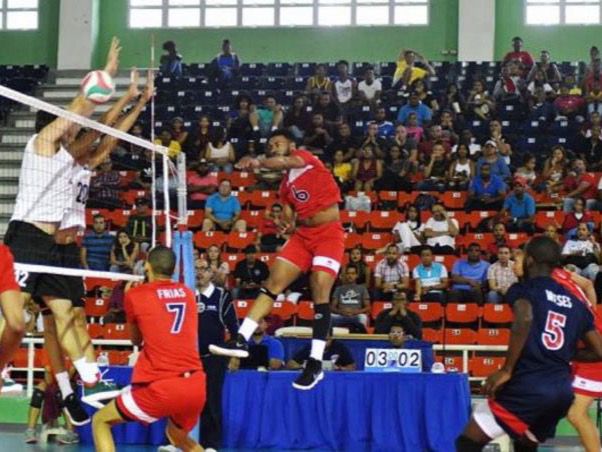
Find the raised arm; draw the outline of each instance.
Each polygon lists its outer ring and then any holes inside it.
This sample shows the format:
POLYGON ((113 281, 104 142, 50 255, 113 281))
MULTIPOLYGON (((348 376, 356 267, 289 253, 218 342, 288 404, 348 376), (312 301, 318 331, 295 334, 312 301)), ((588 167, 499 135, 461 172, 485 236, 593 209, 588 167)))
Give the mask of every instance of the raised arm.
POLYGON ((279 156, 267 158, 262 160, 252 157, 246 156, 241 159, 236 166, 242 170, 249 170, 263 168, 271 170, 283 170, 304 168, 306 164, 301 157, 295 156, 279 156))

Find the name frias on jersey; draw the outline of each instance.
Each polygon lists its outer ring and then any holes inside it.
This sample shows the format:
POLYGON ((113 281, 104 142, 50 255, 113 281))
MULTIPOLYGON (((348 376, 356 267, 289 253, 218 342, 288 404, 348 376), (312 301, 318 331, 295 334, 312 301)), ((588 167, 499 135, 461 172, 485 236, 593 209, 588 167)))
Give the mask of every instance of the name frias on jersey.
POLYGON ((547 302, 548 301, 555 304, 560 307, 568 308, 572 308, 572 302, 570 297, 566 295, 560 295, 553 292, 549 290, 545 290, 547 302))
POLYGON ((186 297, 186 293, 183 288, 176 288, 172 289, 159 289, 156 291, 157 295, 160 299, 175 299, 175 298, 179 299, 184 298, 186 297))

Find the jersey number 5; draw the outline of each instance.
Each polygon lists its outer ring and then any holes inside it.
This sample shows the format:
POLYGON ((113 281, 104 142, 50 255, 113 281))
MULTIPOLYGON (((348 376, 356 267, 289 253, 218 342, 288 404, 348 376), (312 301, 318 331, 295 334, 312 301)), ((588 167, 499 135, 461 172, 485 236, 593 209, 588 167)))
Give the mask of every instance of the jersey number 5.
POLYGON ((546 322, 545 330, 542 334, 542 341, 545 347, 550 350, 559 350, 564 344, 565 338, 563 329, 566 324, 566 316, 553 311, 549 311, 546 322))
POLYGON ((186 311, 186 303, 167 303, 166 306, 168 312, 175 314, 170 333, 174 334, 179 334, 181 331, 186 311))

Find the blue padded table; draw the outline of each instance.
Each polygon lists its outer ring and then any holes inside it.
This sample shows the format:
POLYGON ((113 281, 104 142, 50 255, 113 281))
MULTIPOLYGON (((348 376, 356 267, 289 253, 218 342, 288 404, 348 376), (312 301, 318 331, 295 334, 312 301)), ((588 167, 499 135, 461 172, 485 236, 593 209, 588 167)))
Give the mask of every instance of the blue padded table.
POLYGON ((241 371, 226 378, 223 397, 224 421, 224 446, 229 448, 322 449, 353 451, 435 451, 448 452, 454 449, 454 441, 470 417, 470 392, 466 374, 415 374, 348 372, 328 372, 322 382, 311 391, 299 391, 292 389, 291 382, 297 374, 293 372, 268 372, 241 371))

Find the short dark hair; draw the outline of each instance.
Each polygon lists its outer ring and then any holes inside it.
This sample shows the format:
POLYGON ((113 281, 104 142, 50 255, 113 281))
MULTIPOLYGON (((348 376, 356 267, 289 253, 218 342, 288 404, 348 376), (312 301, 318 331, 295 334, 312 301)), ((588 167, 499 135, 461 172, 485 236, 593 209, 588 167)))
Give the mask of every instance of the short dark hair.
POLYGON ((428 245, 425 245, 421 247, 420 252, 419 254, 421 255, 424 253, 422 252, 428 251, 432 253, 433 253, 433 251, 432 247, 428 245))
POLYGON ((256 246, 252 244, 244 248, 244 254, 254 254, 258 252, 258 250, 256 246))
POLYGON ((561 249, 558 243, 552 239, 546 236, 541 235, 533 238, 526 244, 525 251, 526 255, 530 256, 534 261, 537 264, 549 267, 551 269, 560 265, 561 257, 561 249))
POLYGON ((351 263, 350 265, 349 263, 345 269, 345 273, 346 272, 350 269, 352 269, 358 273, 359 273, 359 269, 358 268, 355 264, 351 263))
POLYGON ((349 67, 349 65, 348 61, 344 60, 339 60, 336 64, 337 66, 341 65, 345 65, 345 66, 349 67))
POLYGON ((164 42, 162 46, 163 50, 171 51, 176 49, 176 46, 174 41, 169 40, 169 41, 164 42))
POLYGON ((161 245, 156 245, 149 253, 147 260, 155 274, 163 276, 171 276, 174 272, 176 265, 176 257, 174 252, 168 247, 161 245))
POLYGON ((101 214, 97 214, 93 215, 93 220, 95 220, 99 218, 103 218, 101 219, 105 220, 105 217, 101 214))
POLYGON ((57 116, 53 114, 43 110, 38 110, 36 114, 35 123, 35 132, 37 133, 41 132, 44 128, 55 120, 57 116))
POLYGON ((290 131, 286 129, 280 128, 281 129, 274 130, 270 135, 270 139, 277 136, 281 136, 285 137, 288 141, 295 141, 295 137, 293 135, 290 131))
POLYGON ((513 43, 514 41, 518 41, 523 42, 523 39, 521 37, 517 36, 516 36, 512 38, 513 43))
POLYGON ((499 252, 500 250, 504 248, 509 250, 510 251, 511 251, 511 247, 510 246, 506 244, 502 244, 497 247, 497 251, 499 252))
POLYGON ((481 248, 481 247, 479 243, 475 242, 471 242, 468 246, 467 248, 478 247, 480 250, 481 248))

